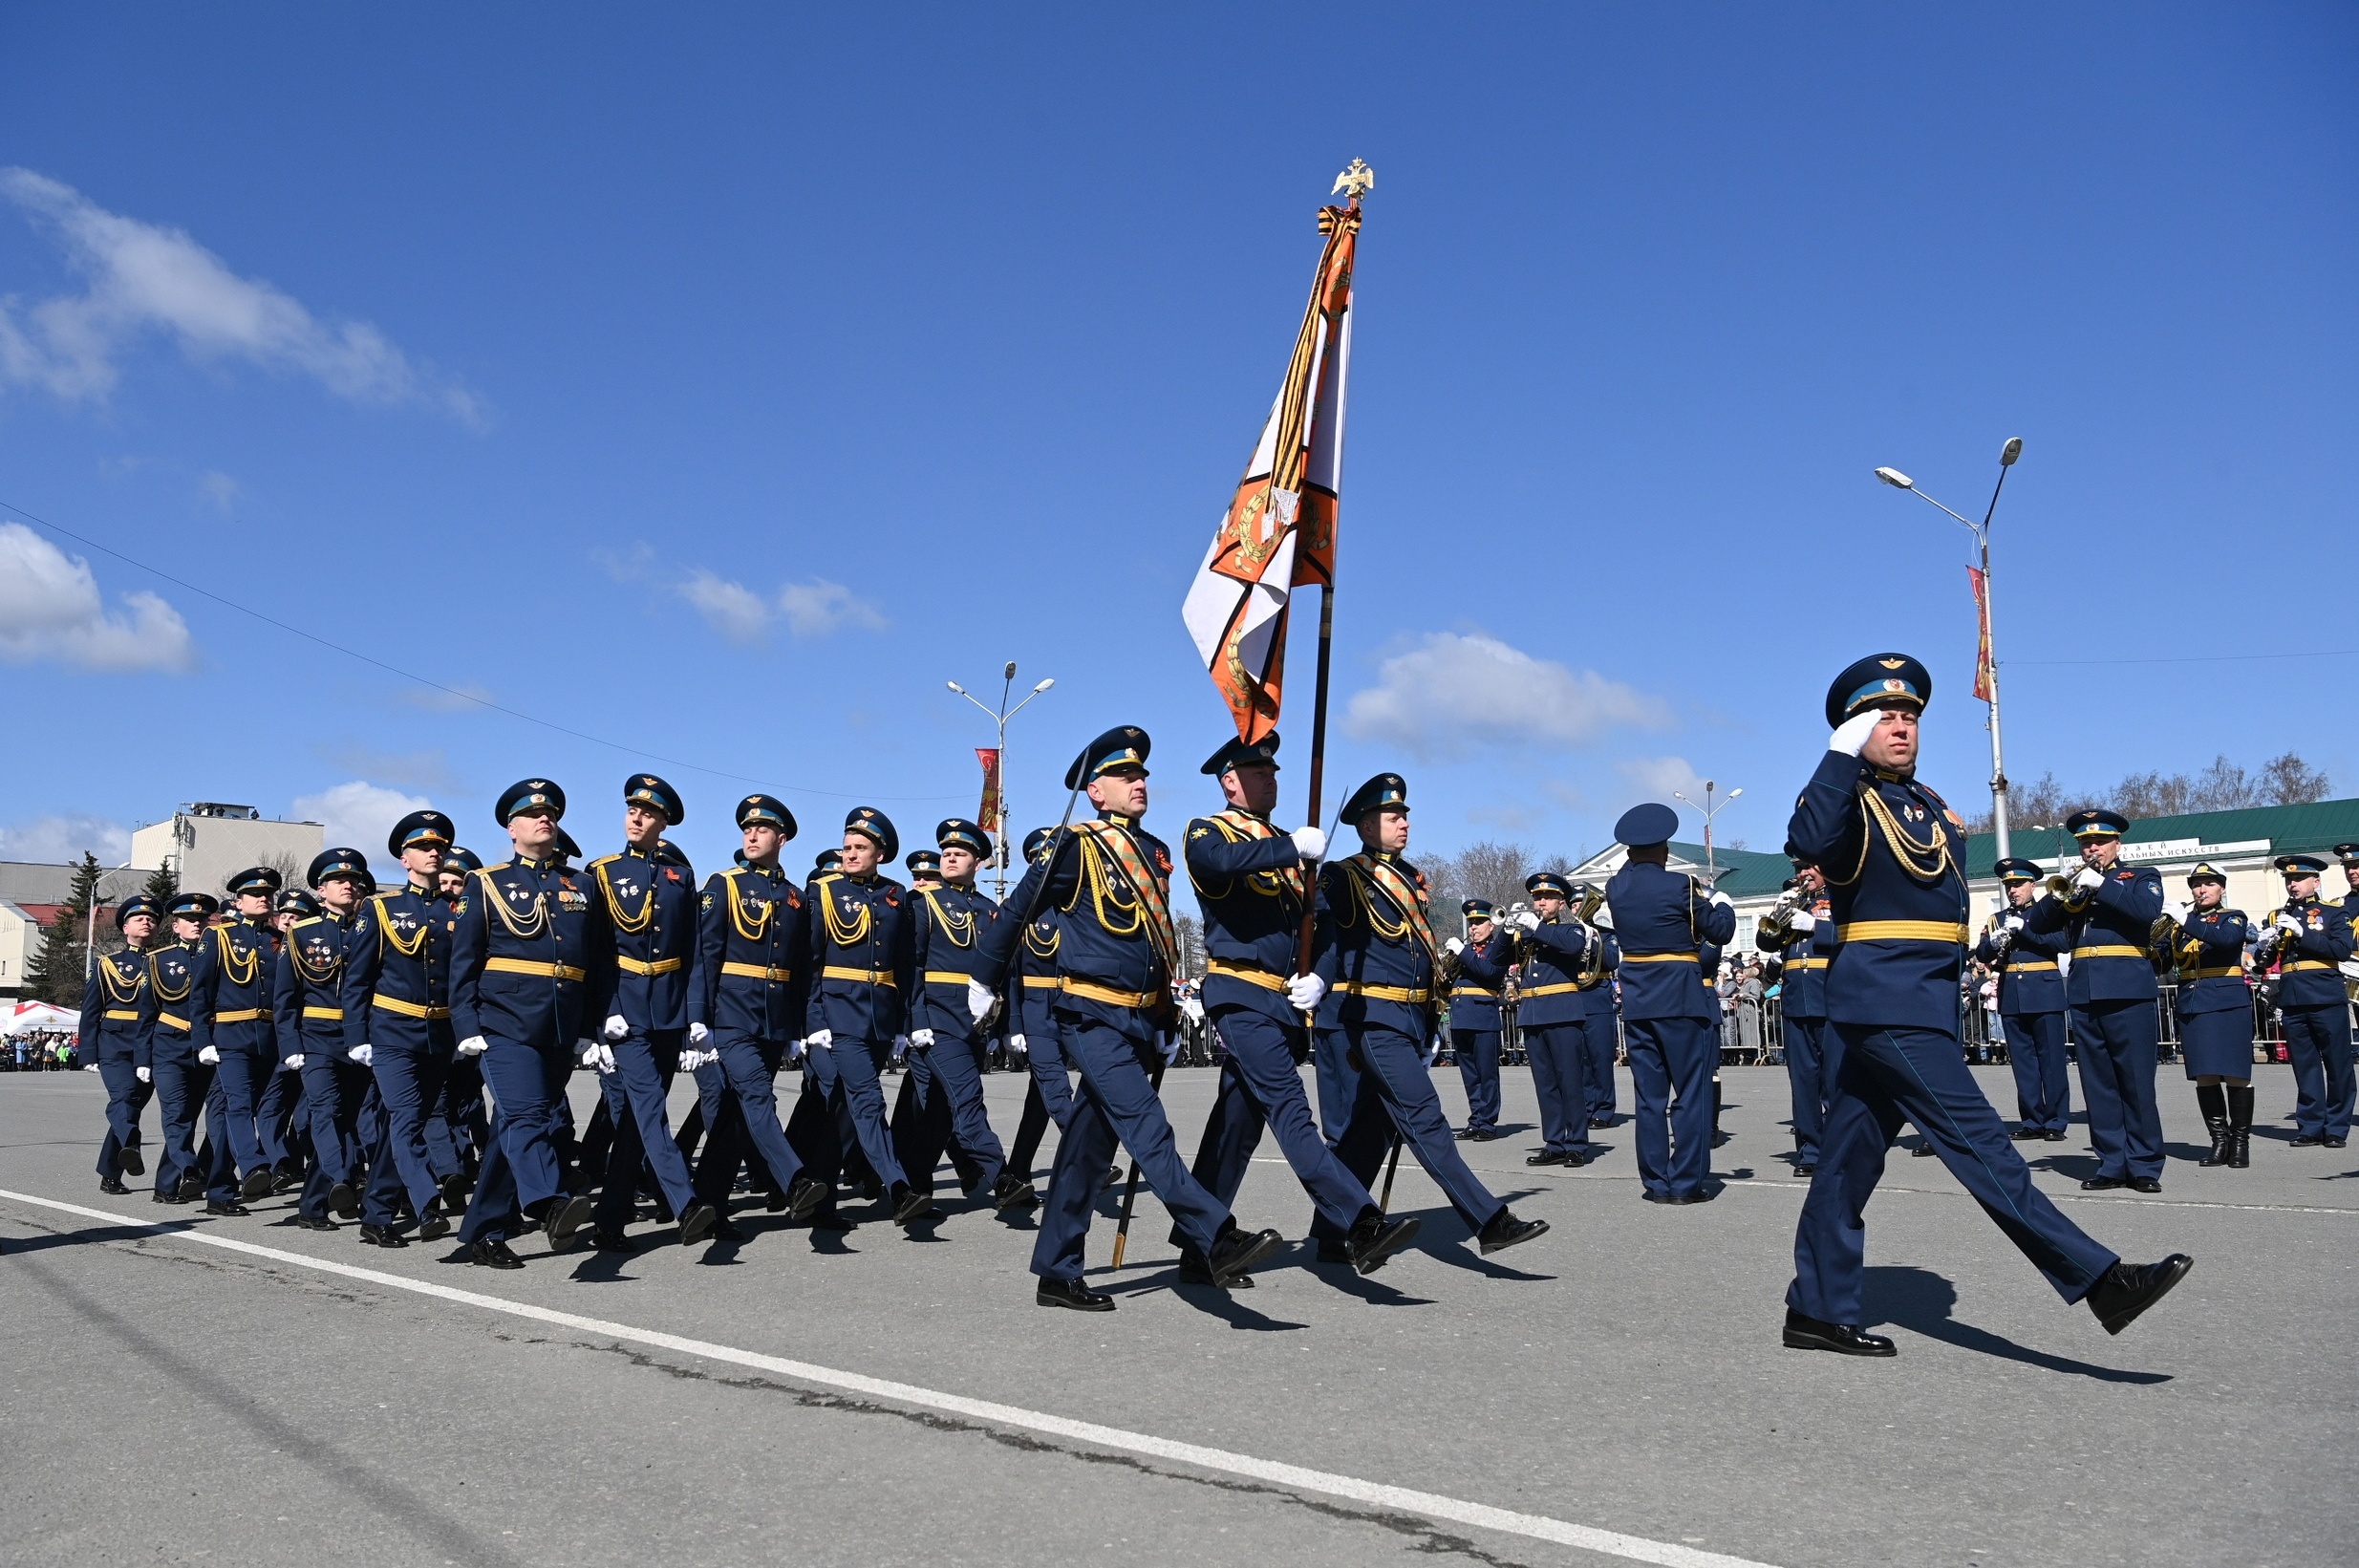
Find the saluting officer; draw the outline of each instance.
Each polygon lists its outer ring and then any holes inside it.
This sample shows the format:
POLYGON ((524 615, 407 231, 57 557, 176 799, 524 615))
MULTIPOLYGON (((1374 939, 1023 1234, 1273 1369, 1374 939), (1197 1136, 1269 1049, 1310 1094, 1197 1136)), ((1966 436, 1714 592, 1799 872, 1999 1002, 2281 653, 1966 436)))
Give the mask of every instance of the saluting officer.
POLYGON ((2190 901, 2170 911, 2175 928, 2169 943, 2169 958, 2177 982, 2177 1012, 2184 1067, 2195 1090, 2213 1145, 2200 1165, 2241 1169, 2249 1166, 2249 1130, 2252 1119, 2253 1012, 2251 989, 2244 973, 2244 951, 2254 934, 2245 913, 2224 907, 2226 875, 2208 863, 2199 863, 2187 874, 2190 901))
POLYGON ((1963 826, 1940 796, 1916 779, 1919 718, 1931 694, 1931 677, 1915 658, 1891 653, 1859 660, 1837 677, 1826 698, 1831 747, 1797 801, 1788 837, 1827 871, 1838 939, 1825 977, 1834 1073, 1819 1164, 1800 1216, 1783 1340, 1785 1346, 1868 1356, 1895 1355, 1890 1338, 1863 1333, 1864 1211, 1903 1122, 1914 1123, 1950 1171, 2068 1302, 2086 1300, 2108 1333, 2117 1333, 2183 1278, 2193 1261, 2180 1253, 2145 1266, 2129 1266, 2065 1218, 2040 1189, 1965 1065, 1959 1034, 1960 980, 1967 934, 1963 826))
MULTIPOLYGON (((1228 1052, 1191 1173, 1224 1207, 1233 1203, 1266 1124, 1330 1230, 1345 1236, 1350 1261, 1361 1274, 1371 1273, 1416 1235, 1420 1221, 1412 1217, 1387 1222, 1362 1180, 1349 1172, 1319 1134, 1297 1066, 1308 1052, 1305 1020, 1293 1004, 1288 986, 1298 963, 1300 922, 1310 900, 1312 870, 1327 846, 1318 827, 1279 830, 1267 818, 1276 800, 1279 737, 1274 732, 1258 741, 1230 741, 1207 760, 1200 771, 1217 778, 1228 805, 1223 811, 1190 822, 1184 841, 1188 871, 1201 906, 1207 966, 1202 997, 1209 1020, 1228 1052)), ((1208 1260, 1175 1229, 1184 1281, 1212 1283, 1208 1260)), ((1230 1281, 1234 1287, 1251 1285, 1247 1274, 1230 1281)))
MULTIPOLYGON (((1068 1123, 1072 1102, 1071 1078, 1052 1008, 1058 987, 1058 928, 1055 909, 1043 907, 1023 931, 1009 985, 1008 1037, 1011 1052, 1025 1063, 1029 1080, 1023 1107, 1009 1156, 1008 1171, 1029 1182, 1040 1142, 1052 1122, 1061 1131, 1068 1123)), ((1036 828, 1026 836, 1021 850, 1027 866, 1037 861, 1051 837, 1047 828, 1036 828)))
MULTIPOLYGON (((1361 851, 1324 864, 1319 880, 1315 972, 1292 998, 1299 1005, 1317 1004, 1319 1076, 1323 1118, 1341 1164, 1365 1188, 1396 1139, 1407 1148, 1472 1231, 1484 1255, 1543 1235, 1547 1222, 1520 1219, 1469 1171, 1452 1138, 1427 1066, 1426 1042, 1433 1028, 1434 988, 1442 953, 1431 927, 1423 874, 1402 855, 1410 835, 1405 781, 1389 772, 1370 779, 1348 798, 1337 820, 1357 829, 1361 851)), ((1354 1261, 1362 1237, 1383 1237, 1364 1213, 1349 1236, 1321 1210, 1312 1224, 1321 1261, 1354 1261)))
POLYGON ((76 1037, 98 1070, 108 1095, 106 1137, 102 1141, 97 1168, 102 1192, 121 1194, 129 1192, 120 1175, 144 1173, 139 1127, 140 1112, 154 1093, 150 1040, 142 1007, 149 984, 149 962, 145 951, 154 934, 160 911, 156 899, 138 893, 120 902, 114 917, 128 946, 121 952, 100 956, 93 965, 85 988, 76 1037))
POLYGON ((953 817, 935 828, 937 881, 915 891, 914 964, 920 982, 910 1032, 909 1079, 913 1084, 914 1116, 907 1131, 896 1122, 902 1163, 914 1187, 931 1193, 933 1170, 945 1149, 953 1149, 970 1191, 986 1191, 996 1210, 1036 1206, 1038 1195, 1023 1175, 1007 1171, 1003 1149, 989 1122, 981 1080, 990 1045, 971 1016, 967 999, 976 943, 997 914, 997 905, 974 887, 976 868, 992 853, 992 839, 977 823, 953 817))
POLYGON ((1067 788, 1085 792, 1100 816, 1053 834, 978 946, 969 1014, 979 1025, 991 1017, 1035 912, 1046 907, 1059 913, 1059 989, 1053 1008, 1069 1063, 1079 1075, 1072 1110, 1061 1140, 1032 1260, 1038 1305, 1090 1311, 1113 1311, 1114 1299, 1083 1284, 1083 1247, 1102 1177, 1118 1146, 1125 1149, 1195 1251, 1206 1257, 1212 1283, 1226 1286, 1283 1243, 1278 1232, 1242 1232, 1227 1210, 1182 1164, 1156 1086, 1174 1014, 1169 983, 1179 958, 1169 892, 1172 863, 1167 845, 1141 826, 1147 803, 1148 735, 1135 726, 1119 726, 1091 741, 1066 773, 1067 788))
MULTIPOLYGON (((1489 1141, 1498 1136, 1497 1122, 1501 1102, 1500 1073, 1502 988, 1514 961, 1515 945, 1512 933, 1497 922, 1493 904, 1483 898, 1468 898, 1461 902, 1467 935, 1449 938, 1444 946, 1452 962, 1448 1009, 1450 1042, 1468 1103, 1468 1123, 1456 1135, 1463 1141, 1489 1141)), ((1583 1093, 1582 1118, 1586 1122, 1586 1097, 1583 1093)))
POLYGON ((2066 988, 2058 956, 2069 949, 2070 937, 2062 931, 2043 933, 2030 930, 2027 914, 2040 894, 2041 868, 2032 860, 2010 856, 1995 865, 2008 907, 1994 916, 1975 950, 1975 958, 1997 969, 1999 1010, 2018 1093, 2019 1122, 2015 1141, 2065 1141, 2070 1116, 2066 1039, 2066 988))
POLYGON ((669 1129, 667 1099, 688 1034, 698 938, 697 892, 692 870, 675 862, 661 833, 684 820, 684 805, 675 788, 657 776, 640 772, 624 781, 624 849, 592 861, 587 869, 605 909, 614 946, 612 997, 590 1060, 598 1071, 615 1128, 593 1220, 593 1243, 603 1251, 632 1251, 623 1229, 633 1214, 643 1160, 677 1223, 682 1246, 701 1241, 720 1216, 718 1206, 697 1200, 687 1162, 669 1129))
POLYGON ((1668 842, 1678 824, 1674 809, 1652 803, 1632 807, 1616 823, 1615 838, 1629 848, 1625 864, 1609 881, 1605 892, 1620 949, 1621 1011, 1636 1098, 1636 1146, 1644 1200, 1681 1206, 1709 1201, 1719 1193, 1707 1181, 1714 1128, 1713 1078, 1717 1063, 1717 1004, 1703 954, 1725 945, 1734 934, 1735 915, 1728 896, 1667 869, 1668 842))
POLYGON ((591 899, 587 874, 565 868, 554 855, 566 796, 551 781, 528 778, 502 794, 494 814, 510 834, 513 858, 473 873, 453 931, 451 1009, 460 1055, 479 1056, 495 1102, 491 1141, 459 1235, 477 1265, 507 1269, 524 1266, 505 1240, 525 1214, 542 1221, 552 1253, 568 1250, 594 1208, 589 1196, 566 1192, 557 1149, 558 1108, 574 1064, 589 1056, 592 1021, 611 995, 613 946, 602 901, 591 899))
MULTIPOLYGON (((364 1149, 358 1132, 362 1107, 374 1085, 370 1069, 348 1057, 345 984, 347 953, 359 923, 362 891, 373 882, 364 854, 354 848, 332 848, 313 857, 305 879, 319 895, 322 913, 289 926, 276 960, 273 992, 276 1035, 282 1063, 303 1078, 313 1165, 297 1203, 296 1225, 320 1232, 341 1229, 333 1216, 352 1219, 360 1214, 364 1149)), ((399 1176, 388 1160, 369 1174, 383 1208, 398 1202, 399 1176)))
MULTIPOLYGON (((1605 976, 1618 968, 1620 953, 1615 937, 1587 924, 1570 911, 1572 885, 1562 874, 1545 870, 1526 878, 1526 889, 1533 907, 1511 917, 1520 932, 1521 968, 1518 986, 1518 1026, 1524 1035, 1541 1114, 1543 1148, 1526 1160, 1527 1165, 1582 1167, 1597 1154, 1590 1141, 1589 1032, 1595 1025, 1594 1002, 1605 976)), ((1606 1055, 1611 1058, 1611 1010, 1603 1024, 1609 1036, 1606 1055)))
POLYGON ((219 902, 207 893, 189 891, 177 894, 167 907, 173 939, 148 953, 148 983, 140 1008, 163 1136, 153 1194, 157 1203, 189 1202, 201 1193, 213 1205, 234 1206, 237 1196, 235 1173, 217 1099, 212 1095, 215 1068, 206 1056, 195 1015, 211 952, 204 935, 219 902), (194 1134, 200 1106, 208 1116, 207 1153, 201 1164, 194 1134))
POLYGON ((232 1198, 209 1201, 208 1214, 245 1214, 236 1198, 257 1198, 269 1192, 275 1176, 258 1135, 256 1117, 265 1085, 279 1063, 269 995, 277 934, 269 924, 272 902, 284 879, 274 868, 257 866, 236 873, 227 882, 237 919, 212 928, 204 942, 206 957, 191 1005, 199 1061, 215 1068, 212 1093, 221 1103, 224 1127, 211 1129, 213 1137, 243 1174, 232 1198))
POLYGON ((2296 853, 2278 856, 2274 864, 2284 877, 2288 900, 2271 918, 2272 952, 2278 962, 2277 1002, 2297 1085, 2296 1133, 2289 1146, 2341 1149, 2347 1145, 2354 1106, 2354 1080, 2349 1010, 2339 966, 2354 955, 2352 916, 2343 908, 2323 902, 2319 895, 2325 857, 2296 853))
POLYGON ((2063 933, 2070 939, 2067 994, 2091 1141, 2099 1157, 2099 1171, 2081 1185, 2091 1190, 2126 1188, 2143 1193, 2159 1192, 2164 1151, 2155 1090, 2159 1040, 2158 988, 2148 952, 2153 925, 2165 904, 2158 871, 2119 864, 2120 837, 2129 825, 2121 814, 2102 808, 2073 813, 2065 824, 2081 846, 2082 863, 2072 873, 2067 897, 2047 896, 2034 903, 2026 919, 2028 931, 2044 934, 2063 933))
POLYGON ((1787 852, 1795 865, 1795 875, 1784 888, 1791 909, 1763 919, 1756 932, 1756 945, 1774 956, 1795 1149, 1794 1175, 1805 1178, 1815 1172, 1826 1104, 1824 974, 1835 940, 1824 876, 1817 867, 1788 845, 1787 852))
POLYGON ((813 1074, 830 1105, 847 1113, 858 1148, 886 1193, 895 1224, 911 1225, 931 1212, 931 1197, 911 1185, 893 1151, 880 1073, 895 1052, 908 1049, 908 1001, 918 984, 909 891, 898 881, 879 874, 879 867, 898 854, 897 829, 881 811, 862 805, 847 815, 838 872, 813 884, 808 964, 814 976, 806 1010, 805 1042, 813 1074))

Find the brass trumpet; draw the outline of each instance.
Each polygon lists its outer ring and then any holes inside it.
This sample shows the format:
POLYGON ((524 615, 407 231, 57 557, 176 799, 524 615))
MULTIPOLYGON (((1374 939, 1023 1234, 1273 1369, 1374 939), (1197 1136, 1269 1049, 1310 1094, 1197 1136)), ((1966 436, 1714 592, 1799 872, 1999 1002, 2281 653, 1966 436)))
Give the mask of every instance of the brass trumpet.
POLYGON ((2077 865, 2068 871, 2064 867, 2061 856, 2058 871, 2044 879, 2042 886, 2046 893, 2075 909, 2085 906, 2092 896, 2092 892, 2083 892, 2073 887, 2073 879, 2080 870, 2096 869, 2085 851, 2077 865))

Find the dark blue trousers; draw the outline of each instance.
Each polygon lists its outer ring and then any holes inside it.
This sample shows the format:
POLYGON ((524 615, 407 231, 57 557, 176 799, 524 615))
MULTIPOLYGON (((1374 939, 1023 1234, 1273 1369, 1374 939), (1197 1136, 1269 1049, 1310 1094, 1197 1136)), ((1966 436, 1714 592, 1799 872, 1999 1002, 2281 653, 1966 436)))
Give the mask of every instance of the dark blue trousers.
POLYGON ((151 1072, 161 1123, 161 1151, 154 1173, 156 1192, 170 1194, 190 1173, 202 1171, 209 1197, 225 1201, 235 1195, 234 1171, 224 1171, 229 1161, 216 1121, 214 1141, 202 1165, 196 1143, 196 1127, 200 1108, 211 1110, 216 1068, 196 1062, 192 1052, 184 1060, 157 1059, 151 1072))
POLYGON ((1583 1026, 1568 1021, 1524 1027, 1523 1034, 1537 1099, 1545 1150, 1556 1153, 1589 1153, 1589 1088, 1583 1026))
POLYGON ((286 1068, 281 1062, 267 1077, 256 1104, 256 1131, 265 1163, 275 1169, 294 1164, 308 1128, 303 1102, 308 1083, 301 1070, 286 1068))
POLYGON ((362 1109, 375 1080, 371 1070, 348 1060, 339 1042, 314 1049, 306 1042, 303 1104, 310 1118, 313 1164, 298 1200, 299 1212, 311 1218, 328 1218, 330 1192, 340 1183, 362 1189, 363 1217, 372 1224, 391 1225, 402 1192, 399 1172, 389 1158, 367 1163, 359 1127, 362 1109))
POLYGON ((733 1031, 718 1030, 707 1036, 706 1047, 719 1052, 720 1062, 697 1070, 699 1097, 706 1109, 707 1138, 692 1182, 696 1198, 725 1210, 738 1171, 750 1154, 765 1168, 771 1181, 782 1193, 809 1162, 785 1132, 779 1114, 775 1079, 783 1060, 785 1042, 758 1041, 733 1031))
POLYGON ((521 1214, 535 1211, 565 1192, 556 1143, 560 1123, 558 1106, 570 1077, 574 1052, 569 1042, 534 1045, 492 1036, 481 1060, 485 1081, 493 1095, 492 1137, 459 1238, 462 1244, 482 1239, 504 1239, 518 1224, 521 1214))
POLYGON ((1266 1125, 1321 1216, 1340 1233, 1375 1202, 1366 1186, 1345 1170, 1316 1127, 1293 1049, 1300 1031, 1250 1007, 1214 1008, 1209 1017, 1228 1053, 1190 1174, 1225 1208, 1233 1204, 1266 1125))
POLYGON ((2070 1011, 2071 1024, 2091 1140, 2099 1158, 2099 1176, 2159 1178, 2163 1170, 2163 1137, 2156 1097, 2159 1023, 2156 1002, 2150 1000, 2095 1002, 2070 1011))
POLYGON ((439 1171, 460 1171, 469 1153, 479 1162, 489 1144, 489 1122, 485 1106, 482 1069, 478 1059, 457 1057, 454 1039, 451 1042, 439 1042, 446 1067, 436 1115, 429 1118, 429 1145, 439 1171))
POLYGON ((1162 1201, 1189 1247, 1209 1256, 1230 1211, 1193 1177, 1178 1156, 1175 1140, 1149 1072, 1159 1056, 1153 1044, 1133 1041, 1095 1019, 1066 1013, 1060 1018, 1067 1059, 1079 1076, 1071 1114, 1062 1135, 1030 1268, 1042 1279, 1074 1280, 1083 1276, 1085 1239, 1105 1171, 1119 1148, 1129 1151, 1147 1187, 1162 1201))
MULTIPOLYGON (((1423 1042, 1380 1025, 1367 1024, 1353 1028, 1320 1031, 1318 1041, 1322 1123, 1342 1128, 1341 1136, 1329 1139, 1339 1160, 1363 1189, 1376 1180, 1396 1134, 1472 1230, 1478 1231, 1506 1207, 1467 1167, 1434 1089, 1423 1042)), ((1342 1241, 1345 1230, 1329 1222, 1323 1211, 1315 1216, 1311 1235, 1320 1241, 1342 1241)))
POLYGON ((1051 1124, 1062 1129, 1069 1121, 1072 1100, 1070 1078, 1057 1026, 1052 1022, 1039 1036, 1026 1036, 1027 1066, 1030 1080, 1016 1137, 1009 1152, 1008 1168, 1029 1180, 1040 1145, 1051 1124))
POLYGON ((1825 1106, 1830 1091, 1824 1073, 1823 1039, 1828 1025, 1823 1019, 1801 1019, 1787 1015, 1783 1020, 1784 1050, 1792 1111, 1791 1121, 1800 1163, 1814 1164, 1819 1156, 1825 1106))
POLYGON ((265 1087, 279 1066, 271 1048, 241 1044, 218 1046, 220 1060, 215 1069, 214 1089, 225 1106, 225 1127, 210 1128, 216 1144, 224 1145, 240 1171, 249 1171, 268 1166, 259 1130, 258 1118, 265 1087))
POLYGON ((1451 1029, 1451 1048, 1460 1072, 1469 1108, 1467 1127, 1472 1130, 1495 1129, 1501 1106, 1501 1037, 1498 1030, 1451 1029))
POLYGON ((1684 1197, 1699 1191, 1708 1175, 1712 1130, 1711 1081, 1718 1058, 1718 1035, 1713 1021, 1700 1019, 1624 1020, 1636 1102, 1635 1139, 1638 1163, 1644 1192, 1684 1197))
MULTIPOLYGON (((370 1146, 372 1166, 394 1171, 416 1212, 422 1214, 439 1191, 437 1175, 429 1160, 425 1123, 440 1103, 451 1058, 437 1049, 416 1050, 402 1046, 375 1045, 372 1053, 374 1079, 382 1112, 377 1140, 370 1146)), ((395 1205, 380 1202, 382 1195, 374 1180, 364 1196, 363 1222, 382 1226, 393 1224, 395 1205)))
POLYGON ((97 1065, 109 1097, 106 1113, 108 1129, 99 1152, 97 1171, 102 1177, 118 1180, 122 1172, 121 1153, 140 1147, 139 1114, 154 1093, 154 1085, 139 1081, 135 1061, 128 1050, 100 1058, 97 1065))
POLYGON ((1616 1016, 1610 1009, 1573 1024, 1582 1032, 1583 1060, 1590 1120, 1611 1124, 1618 1112, 1618 1087, 1615 1074, 1617 1048, 1616 1016))
POLYGON ((831 1104, 847 1109, 858 1146, 876 1177, 889 1190, 909 1180, 895 1154, 887 1122, 881 1072, 890 1054, 890 1042, 835 1037, 830 1044, 810 1052, 811 1068, 831 1104))
POLYGON ((895 1117, 896 1155, 916 1190, 932 1193, 934 1171, 945 1150, 953 1150, 961 1178, 971 1189, 988 1190, 1005 1170, 1005 1151, 990 1124, 984 1100, 982 1077, 988 1050, 985 1042, 947 1031, 935 1031, 933 1045, 910 1050, 907 1063, 911 1108, 895 1117))
POLYGON ((2297 1086, 2296 1122, 2299 1136, 2348 1139, 2353 1116, 2355 1082, 2348 1007, 2346 1002, 2315 1007, 2286 1007, 2282 1010, 2283 1030, 2297 1086))
POLYGON ((2119 1257, 2065 1218, 2034 1184, 2029 1171, 1963 1063, 1960 1041, 1953 1032, 1832 1023, 1830 1031, 1839 1042, 1839 1063, 1822 1137, 1821 1157, 1800 1217, 1795 1243, 1796 1277, 1788 1294, 1788 1306, 1820 1321, 1863 1324, 1864 1210, 1884 1169, 1887 1150, 1905 1123, 1914 1124, 1958 1180, 2068 1302, 2079 1300, 2119 1257))
POLYGON ((2066 1132, 2070 1115, 2065 1014, 2058 1012, 2003 1015, 2003 1025, 2018 1093, 2019 1118, 2025 1127, 2044 1132, 2066 1132))
POLYGON ((600 1082, 613 1119, 613 1135, 593 1220, 602 1229, 619 1230, 632 1216, 643 1164, 653 1171, 668 1207, 676 1217, 696 1199, 689 1167, 672 1134, 668 1120, 668 1095, 687 1031, 683 1029, 631 1034, 622 1042, 611 1043, 616 1068, 600 1082))

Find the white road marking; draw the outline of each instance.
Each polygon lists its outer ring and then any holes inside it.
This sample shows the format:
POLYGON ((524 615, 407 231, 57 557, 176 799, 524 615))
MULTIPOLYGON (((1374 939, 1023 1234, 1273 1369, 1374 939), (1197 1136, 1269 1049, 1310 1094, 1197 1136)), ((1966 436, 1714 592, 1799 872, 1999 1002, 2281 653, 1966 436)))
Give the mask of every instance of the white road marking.
POLYGON ((594 1319, 247 1242, 181 1221, 144 1222, 108 1212, 0 1189, 0 1198, 149 1233, 587 1333, 772 1373, 789 1380, 966 1417, 995 1426, 1041 1432, 1109 1450, 1139 1454, 1444 1521, 1538 1539, 1664 1568, 1770 1568, 1749 1559, 1255 1457, 781 1358, 709 1342, 594 1319))

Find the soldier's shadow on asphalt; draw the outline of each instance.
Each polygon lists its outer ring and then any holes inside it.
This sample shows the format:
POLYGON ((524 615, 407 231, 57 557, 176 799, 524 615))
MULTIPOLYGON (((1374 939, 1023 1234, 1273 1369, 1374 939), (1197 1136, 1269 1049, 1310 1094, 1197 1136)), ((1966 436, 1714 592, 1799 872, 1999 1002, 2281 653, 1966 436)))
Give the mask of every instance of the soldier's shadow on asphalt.
POLYGON ((2100 1159, 2093 1153, 2080 1154, 2057 1154, 2029 1159, 2026 1162, 2033 1171, 2046 1171, 2075 1181, 2094 1178, 2101 1167, 2100 1159))
POLYGON ((1964 1349, 2042 1368, 2113 1383, 2154 1385, 2173 1381, 2170 1374, 2106 1367, 2022 1346, 2000 1335, 1954 1319, 1958 1292, 1952 1281, 1932 1271, 1907 1266, 1871 1266, 1864 1271, 1865 1328, 1890 1324, 1964 1349))
POLYGON ((1212 1286, 1178 1282, 1176 1255, 1154 1274, 1126 1284, 1117 1283, 1110 1269, 1087 1271, 1100 1276, 1099 1286, 1119 1300, 1145 1296, 1156 1292, 1168 1292, 1190 1306, 1227 1322, 1234 1330, 1259 1332, 1280 1332, 1300 1330, 1311 1326, 1306 1323, 1272 1318, 1251 1307, 1240 1295, 1212 1286))

